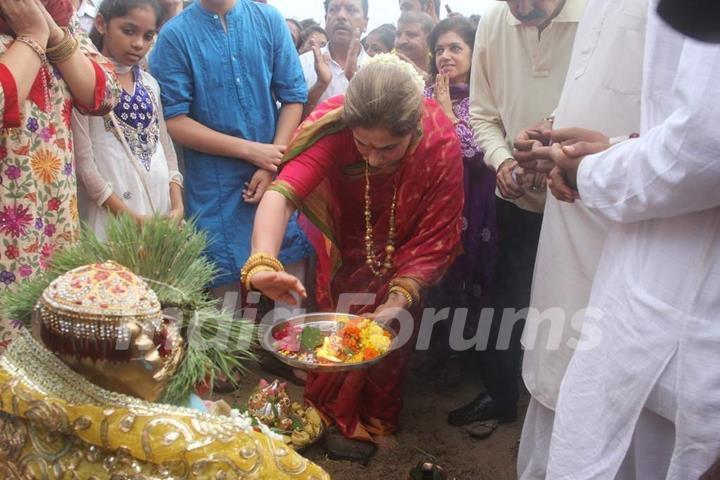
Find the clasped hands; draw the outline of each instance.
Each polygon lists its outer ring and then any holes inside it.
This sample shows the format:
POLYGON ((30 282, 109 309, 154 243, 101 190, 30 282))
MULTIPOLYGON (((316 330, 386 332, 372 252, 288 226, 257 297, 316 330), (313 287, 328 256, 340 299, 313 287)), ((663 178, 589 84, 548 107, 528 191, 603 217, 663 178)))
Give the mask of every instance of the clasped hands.
POLYGON ((518 165, 525 172, 547 175, 548 186, 551 192, 558 200, 573 203, 580 198, 577 189, 577 175, 579 167, 585 156, 601 152, 610 147, 609 138, 600 132, 579 128, 550 129, 551 124, 546 123, 526 129, 517 136, 514 143, 514 158, 518 165))
POLYGON ((35 41, 41 48, 52 47, 58 44, 64 37, 64 32, 49 13, 43 4, 40 0, 16 0, 12 1, 4 1, 0 2, 0 19, 4 20, 16 37, 26 37, 35 41))
MULTIPOLYGON (((323 53, 321 47, 311 40, 311 45, 314 56, 314 67, 317 78, 317 82, 327 88, 332 81, 333 76, 331 67, 332 59, 329 52, 323 53)), ((361 37, 362 33, 359 29, 355 29, 353 33, 353 38, 349 46, 345 64, 343 70, 348 81, 353 78, 358 69, 358 57, 362 50, 361 37)))

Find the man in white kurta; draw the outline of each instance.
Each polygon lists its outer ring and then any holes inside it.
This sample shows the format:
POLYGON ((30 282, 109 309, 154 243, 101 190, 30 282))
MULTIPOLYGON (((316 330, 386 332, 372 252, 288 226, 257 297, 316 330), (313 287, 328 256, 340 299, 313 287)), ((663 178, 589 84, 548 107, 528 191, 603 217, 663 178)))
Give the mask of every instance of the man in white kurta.
POLYGON ((512 141, 521 130, 549 116, 556 107, 567 72, 576 31, 587 0, 515 1, 500 2, 483 15, 476 34, 471 74, 470 109, 471 123, 477 143, 485 153, 485 162, 496 171, 501 198, 496 201, 499 244, 491 296, 495 313, 489 327, 481 324, 480 328, 488 332, 487 348, 481 356, 481 377, 486 390, 469 403, 448 413, 448 423, 458 426, 491 420, 506 422, 516 420, 519 391, 517 377, 521 357, 520 338, 524 313, 529 305, 531 280, 540 231, 546 190, 543 185, 522 189, 523 177, 513 157, 512 141), (508 323, 506 312, 519 312, 517 324, 508 323))
MULTIPOLYGON (((665 479, 697 479, 720 455, 720 212, 720 100, 720 46, 711 46, 692 41, 672 31, 652 13, 648 26, 643 93, 641 137, 583 159, 577 172, 577 188, 584 204, 611 222, 591 294, 590 307, 600 312, 585 319, 586 326, 592 326, 575 352, 562 385, 557 408, 547 479, 610 479, 617 473, 648 399, 661 386, 666 393, 659 401, 675 409, 674 449, 665 479)), ((571 150, 565 149, 555 160, 572 175, 571 150)), ((644 440, 648 445, 669 440, 658 436, 644 440)))
MULTIPOLYGON (((546 203, 535 268, 530 306, 523 339, 524 348, 523 379, 532 397, 526 417, 518 458, 518 476, 523 480, 545 478, 555 408, 560 385, 579 335, 582 314, 587 306, 593 280, 608 228, 608 221, 579 203, 562 203, 549 194, 546 203)), ((624 136, 640 130, 640 94, 642 83, 642 64, 648 0, 590 0, 579 26, 566 81, 555 115, 554 128, 578 127, 602 132, 609 137, 624 136)))

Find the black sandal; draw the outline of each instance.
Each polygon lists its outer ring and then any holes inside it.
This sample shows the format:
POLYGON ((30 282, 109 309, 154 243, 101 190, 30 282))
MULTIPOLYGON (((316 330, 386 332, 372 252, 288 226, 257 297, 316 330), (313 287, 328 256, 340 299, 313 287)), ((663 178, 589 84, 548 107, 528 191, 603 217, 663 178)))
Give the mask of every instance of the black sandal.
POLYGON ((372 443, 351 439, 344 437, 337 427, 331 427, 325 439, 325 448, 330 459, 352 461, 367 466, 377 449, 376 445, 372 443))

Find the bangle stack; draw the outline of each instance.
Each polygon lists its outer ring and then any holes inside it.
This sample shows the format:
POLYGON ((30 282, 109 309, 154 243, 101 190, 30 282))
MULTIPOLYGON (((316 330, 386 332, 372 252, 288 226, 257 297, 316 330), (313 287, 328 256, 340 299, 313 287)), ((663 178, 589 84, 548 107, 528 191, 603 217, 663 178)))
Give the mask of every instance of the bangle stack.
POLYGON ((47 63, 48 58, 46 52, 46 50, 41 47, 36 41, 29 37, 24 36, 16 37, 16 41, 24 44, 33 50, 37 54, 40 59, 42 64, 47 63))
POLYGON ((252 290, 251 278, 257 273, 265 271, 268 272, 279 272, 284 271, 284 266, 279 260, 272 256, 264 253, 257 253, 248 258, 245 264, 241 270, 241 281, 247 292, 252 290))
POLYGON ((407 309, 418 303, 420 295, 415 285, 411 280, 400 278, 396 278, 390 282, 389 295, 394 293, 403 296, 408 302, 407 309))
POLYGON ((68 60, 77 50, 79 46, 79 42, 66 27, 62 27, 64 34, 63 39, 55 46, 46 49, 46 54, 49 61, 54 64, 59 64, 68 60))
POLYGON ((413 304, 413 298, 409 291, 408 291, 402 287, 398 286, 394 286, 389 289, 389 294, 396 294, 400 295, 406 299, 407 303, 407 308, 411 308, 413 304))

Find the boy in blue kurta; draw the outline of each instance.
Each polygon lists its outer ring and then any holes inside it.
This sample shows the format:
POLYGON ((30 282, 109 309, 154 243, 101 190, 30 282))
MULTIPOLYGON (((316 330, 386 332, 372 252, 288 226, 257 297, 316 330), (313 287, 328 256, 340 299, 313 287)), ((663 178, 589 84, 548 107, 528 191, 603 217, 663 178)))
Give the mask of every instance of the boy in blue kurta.
MULTIPOLYGON (((292 134, 301 119, 303 105, 307 99, 307 88, 297 54, 284 19, 273 7, 248 0, 198 0, 163 27, 150 58, 151 71, 161 86, 161 96, 168 129, 174 141, 184 147, 187 216, 197 216, 199 227, 210 233, 212 242, 207 253, 221 271, 213 286, 218 292, 234 289, 239 280, 239 271, 249 255, 252 228, 257 204, 270 183, 292 134)), ((286 264, 298 263, 309 255, 311 247, 293 220, 288 228, 280 258, 286 264)))

